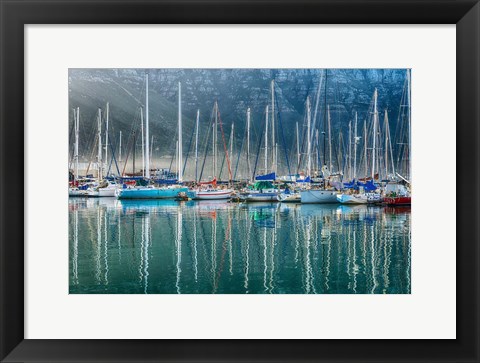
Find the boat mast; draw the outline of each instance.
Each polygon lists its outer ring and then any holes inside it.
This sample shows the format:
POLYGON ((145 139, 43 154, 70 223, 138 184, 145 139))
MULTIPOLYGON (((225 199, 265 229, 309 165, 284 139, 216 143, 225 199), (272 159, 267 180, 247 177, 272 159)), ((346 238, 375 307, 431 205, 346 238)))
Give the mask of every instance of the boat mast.
POLYGON ((411 180, 410 171, 410 162, 411 156, 410 158, 411 152, 411 70, 407 68, 407 84, 408 106, 408 145, 407 174, 407 178, 411 180))
POLYGON ((388 145, 384 146, 387 148, 388 147, 390 153, 392 169, 392 175, 396 175, 395 166, 393 158, 393 153, 391 137, 389 123, 387 112, 386 113, 385 115, 386 119, 386 135, 388 135, 388 145))
POLYGON ((329 172, 332 173, 333 166, 332 163, 332 151, 331 132, 331 126, 330 109, 328 104, 327 109, 327 115, 328 129, 328 133, 329 151, 329 172))
POLYGON ((107 102, 106 107, 106 121, 105 140, 105 161, 108 165, 108 141, 109 123, 109 102, 107 102))
POLYGON ((100 181, 102 177, 102 151, 101 130, 101 108, 99 108, 98 111, 97 122, 98 142, 98 154, 97 158, 98 168, 98 180, 100 181))
POLYGON ((310 105, 310 99, 311 98, 307 97, 307 133, 308 137, 307 142, 307 173, 306 177, 310 176, 311 172, 311 141, 310 137, 311 133, 311 117, 310 112, 311 114, 310 105))
POLYGON ((141 108, 141 141, 142 149, 141 147, 142 153, 142 167, 143 171, 142 172, 142 176, 145 177, 145 157, 144 138, 144 127, 143 112, 143 108, 141 108))
POLYGON ((247 108, 247 156, 247 165, 249 180, 252 176, 251 174, 250 155, 250 122, 251 112, 250 108, 247 108))
POLYGON ((178 161, 179 165, 178 172, 178 182, 183 182, 183 166, 182 145, 182 119, 181 98, 181 84, 182 83, 178 82, 178 161))
MULTIPOLYGON (((316 139, 315 143, 316 147, 316 157, 315 161, 316 169, 314 169, 318 172, 314 173, 314 174, 318 173, 319 167, 319 132, 318 127, 315 131, 316 139)), ((314 119, 315 121, 315 118, 314 119)))
POLYGON ((367 136, 366 118, 364 121, 364 159, 365 175, 365 179, 367 178, 368 172, 367 152, 367 136))
MULTIPOLYGON (((234 123, 232 122, 230 137, 230 151, 229 160, 232 160, 233 162, 233 149, 234 131, 234 123)), ((231 166, 231 162, 228 162, 229 171, 230 179, 234 179, 231 177, 232 173, 231 166)))
POLYGON ((149 174, 148 174, 150 177, 150 170, 152 163, 153 151, 153 147, 154 137, 152 134, 150 141, 150 146, 149 144, 150 149, 149 162, 149 174))
POLYGON ((374 96, 374 105, 373 126, 373 137, 372 158, 372 180, 374 180, 375 176, 375 165, 376 159, 375 161, 376 153, 376 127, 378 114, 377 113, 377 90, 375 87, 374 96))
POLYGON ((276 173, 277 161, 276 149, 275 130, 275 106, 274 95, 275 97, 274 88, 274 80, 272 80, 271 83, 271 102, 272 106, 271 113, 271 119, 272 137, 272 141, 273 153, 272 157, 273 165, 272 171, 276 173))
POLYGON ((136 154, 137 140, 137 136, 136 131, 134 131, 133 142, 133 164, 132 168, 133 168, 132 172, 135 177, 136 158, 136 154))
POLYGON ((148 75, 148 71, 146 74, 146 105, 145 134, 145 148, 144 155, 145 159, 144 163, 144 175, 148 180, 150 177, 150 164, 149 155, 150 155, 149 148, 150 150, 149 143, 149 97, 148 99, 149 91, 148 82, 149 78, 148 75))
POLYGON ((348 176, 350 180, 352 177, 352 135, 352 129, 351 120, 349 123, 349 133, 348 156, 348 176))
POLYGON ((388 145, 389 139, 388 120, 388 115, 387 110, 385 110, 384 117, 384 124, 385 140, 384 149, 385 167, 385 171, 386 179, 388 179, 388 145))
POLYGON ((354 157, 353 176, 354 180, 356 177, 356 166, 357 156, 356 158, 357 152, 357 140, 358 142, 357 133, 357 112, 355 112, 355 116, 354 131, 354 157))
POLYGON ((297 173, 300 167, 300 154, 299 137, 299 125, 297 120, 296 125, 296 137, 297 155, 297 173))
POLYGON ((195 182, 199 181, 198 180, 198 141, 199 123, 199 117, 200 111, 198 108, 197 113, 196 119, 195 144, 195 182))
POLYGON ((78 180, 79 160, 79 108, 78 106, 75 113, 75 109, 74 109, 75 129, 75 156, 74 154, 75 162, 75 180, 78 180))
POLYGON ((266 117, 265 122, 266 120, 265 127, 265 174, 269 173, 268 172, 268 121, 269 107, 267 104, 266 109, 266 114, 265 112, 266 117))
POLYGON ((217 133, 218 113, 218 105, 216 100, 214 106, 214 111, 215 115, 213 127, 213 138, 212 136, 213 142, 213 178, 216 178, 217 172, 217 139, 217 133))
MULTIPOLYGON (((176 144, 176 150, 175 154, 176 166, 178 169, 179 165, 178 159, 179 155, 179 143, 177 139, 176 144)), ((181 171, 177 170, 177 179, 178 181, 178 177, 180 172, 181 171)))
POLYGON ((122 131, 120 131, 119 140, 119 162, 122 162, 122 131))

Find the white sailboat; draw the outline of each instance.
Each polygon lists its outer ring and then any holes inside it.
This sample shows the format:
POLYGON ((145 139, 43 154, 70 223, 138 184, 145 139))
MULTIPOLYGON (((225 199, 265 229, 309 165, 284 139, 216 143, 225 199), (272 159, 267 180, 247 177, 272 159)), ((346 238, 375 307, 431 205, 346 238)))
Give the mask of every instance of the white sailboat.
MULTIPOLYGON (((89 188, 86 192, 87 197, 116 197, 117 184, 106 179, 102 180, 103 176, 102 154, 101 129, 101 123, 102 119, 101 112, 101 108, 98 111, 98 160, 98 182, 96 186, 89 188)), ((109 114, 109 103, 106 104, 106 119, 105 142, 105 161, 109 160, 108 159, 108 136, 109 114)))
MULTIPOLYGON (((330 170, 325 164, 322 168, 324 181, 323 186, 317 188, 312 185, 309 189, 301 190, 300 195, 301 203, 305 204, 306 203, 324 204, 333 203, 338 203, 337 198, 337 191, 333 189, 332 190, 325 188, 325 179, 330 176, 330 171, 332 167, 331 154, 332 156, 331 147, 331 139, 330 126, 328 126, 329 134, 329 158, 330 170)), ((311 171, 311 144, 310 137, 307 138, 307 174, 310 175, 311 171)), ((311 120, 310 113, 310 102, 308 97, 307 99, 307 135, 310 135, 310 124, 311 120)), ((328 125, 330 125, 330 113, 327 105, 328 125)))
POLYGON ((255 178, 256 181, 254 185, 250 187, 245 198, 245 202, 278 202, 279 190, 274 187, 273 183, 277 177, 275 172, 268 173, 269 169, 268 156, 268 143, 269 135, 268 131, 269 119, 269 105, 267 105, 265 111, 265 123, 264 156, 264 165, 265 175, 260 175, 255 178))
MULTIPOLYGON (((375 175, 379 171, 375 169, 376 163, 376 155, 378 151, 378 147, 376 146, 378 119, 377 100, 378 96, 377 89, 375 89, 373 99, 373 134, 372 157, 372 161, 371 182, 366 183, 364 186, 369 187, 368 192, 361 187, 358 193, 353 192, 347 193, 341 193, 337 195, 337 200, 343 204, 359 204, 376 203, 382 201, 381 195, 373 190, 375 187, 373 182, 375 179, 375 175)), ((367 136, 365 131, 365 151, 367 146, 367 136)), ((356 127, 357 119, 355 119, 355 134, 356 132, 356 127)), ((355 159, 356 157, 356 147, 355 149, 355 159)))
POLYGON ((73 183, 69 187, 69 197, 81 197, 86 195, 86 191, 80 188, 79 187, 79 128, 79 119, 80 115, 79 111, 79 107, 73 109, 74 123, 75 138, 74 149, 74 159, 75 167, 73 183))
MULTIPOLYGON (((214 121, 213 144, 214 155, 213 166, 214 180, 207 182, 199 182, 197 179, 198 153, 198 141, 199 119, 199 110, 197 111, 196 128, 196 146, 195 144, 196 176, 197 188, 188 191, 188 195, 194 200, 216 200, 229 199, 234 191, 233 189, 227 188, 218 188, 217 185, 216 173, 217 159, 217 146, 216 141, 217 137, 218 113, 218 103, 215 101, 214 107, 215 117, 214 121)), ((233 146, 233 125, 232 125, 230 154, 232 154, 233 146)), ((228 152, 226 151, 226 156, 228 159, 228 152)), ((228 166, 230 170, 230 164, 228 161, 228 166)), ((231 175, 231 170, 228 171, 231 175)))

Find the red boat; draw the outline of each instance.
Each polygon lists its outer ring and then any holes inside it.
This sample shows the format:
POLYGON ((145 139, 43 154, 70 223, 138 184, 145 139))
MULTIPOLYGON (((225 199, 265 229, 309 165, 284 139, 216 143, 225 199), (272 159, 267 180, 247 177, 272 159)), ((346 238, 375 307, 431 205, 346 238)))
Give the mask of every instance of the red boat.
POLYGON ((386 197, 385 196, 384 201, 387 205, 394 206, 400 206, 411 205, 411 197, 409 196, 402 196, 398 197, 386 197))

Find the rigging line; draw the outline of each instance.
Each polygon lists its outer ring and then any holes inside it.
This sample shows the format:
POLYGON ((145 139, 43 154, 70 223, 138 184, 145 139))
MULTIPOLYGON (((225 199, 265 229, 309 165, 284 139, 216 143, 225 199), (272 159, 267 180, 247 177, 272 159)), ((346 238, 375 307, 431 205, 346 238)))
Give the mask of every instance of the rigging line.
POLYGON ((254 167, 252 178, 254 180, 256 172, 256 170, 259 158, 260 150, 262 144, 263 138, 264 129, 262 128, 261 127, 261 132, 260 134, 259 141, 257 149, 257 153, 255 162, 254 167))
MULTIPOLYGON (((73 118, 74 118, 69 135, 69 140, 72 140, 74 137, 74 133, 76 120, 76 113, 75 109, 73 109, 74 111, 73 118)), ((72 167, 73 160, 75 156, 74 155, 75 143, 71 143, 71 149, 69 150, 70 156, 69 165, 69 169, 73 168, 72 167)), ((77 178, 79 177, 77 176, 76 176, 77 178)))
POLYGON ((241 154, 243 150, 243 147, 245 139, 247 135, 247 128, 245 128, 244 135, 243 139, 242 137, 242 142, 239 150, 236 164, 235 171, 233 178, 235 181, 236 179, 236 177, 239 163, 241 154))
MULTIPOLYGON (((171 173, 173 161, 174 161, 176 157, 177 147, 176 142, 178 135, 178 128, 175 133, 175 135, 173 139, 172 139, 174 143, 175 151, 172 155, 171 161, 169 167, 169 172, 171 173)), ((180 170, 176 171, 179 172, 179 171, 180 170)))
POLYGON ((213 109, 211 115, 208 125, 209 123, 207 134, 205 135, 204 146, 205 144, 205 149, 204 156, 200 173, 199 177, 198 182, 202 180, 203 173, 209 149, 210 143, 210 136, 212 129, 213 117, 214 111, 213 113, 213 109))
MULTIPOLYGON (((88 173, 88 172, 90 168, 93 157, 95 150, 96 149, 92 149, 92 152, 90 158, 89 163, 86 170, 85 174, 87 177, 88 173)), ((95 139, 95 144, 98 140, 98 134, 95 139)))
POLYGON ((285 155, 286 162, 287 164, 288 174, 290 175, 291 173, 289 160, 287 150, 285 138, 284 134, 283 125, 280 114, 280 108, 278 103, 278 99, 279 98, 275 97, 276 110, 278 122, 280 127, 280 131, 282 139, 283 147, 285 155))
POLYGON ((187 152, 183 168, 182 174, 184 175, 189 155, 191 148, 193 137, 195 131, 195 127, 192 127, 192 131, 191 135, 187 152))
MULTIPOLYGON (((225 161, 227 155, 225 152, 223 157, 221 166, 219 176, 219 180, 221 180, 221 176, 222 174, 225 161)), ((232 141, 233 140, 229 140, 229 146, 230 144, 232 141)))
MULTIPOLYGON (((137 122, 137 115, 141 114, 140 113, 140 107, 138 107, 136 112, 134 116, 134 119, 131 128, 130 134, 127 143, 127 153, 122 172, 122 176, 126 175, 125 174, 125 169, 126 169, 130 153, 136 145, 136 134, 138 127, 136 120, 137 122)), ((133 170, 133 175, 135 172, 135 170, 133 170)))
MULTIPOLYGON (((117 171, 118 176, 120 174, 119 169, 116 158, 115 153, 116 146, 117 146, 116 142, 116 138, 114 135, 112 138, 110 131, 109 134, 109 141, 111 140, 110 145, 111 143, 111 151, 112 155, 110 161, 107 173, 107 177, 110 172, 112 164, 114 161, 117 171)), ((112 134, 115 135, 115 133, 112 134)))
POLYGON ((232 180, 232 174, 230 162, 228 154, 228 150, 226 148, 225 138, 222 125, 223 123, 221 119, 220 112, 217 105, 217 110, 220 128, 223 142, 224 149, 226 156, 229 173, 230 180, 232 180))
POLYGON ((323 165, 326 165, 326 140, 327 120, 327 85, 328 73, 328 69, 325 69, 325 78, 324 99, 324 126, 322 134, 323 134, 323 165))
POLYGON ((305 146, 306 136, 307 129, 305 128, 305 124, 307 116, 307 111, 305 106, 304 111, 304 115, 302 129, 302 138, 300 152, 300 159, 299 163, 297 167, 297 174, 299 173, 300 167, 301 166, 303 162, 304 150, 305 146))

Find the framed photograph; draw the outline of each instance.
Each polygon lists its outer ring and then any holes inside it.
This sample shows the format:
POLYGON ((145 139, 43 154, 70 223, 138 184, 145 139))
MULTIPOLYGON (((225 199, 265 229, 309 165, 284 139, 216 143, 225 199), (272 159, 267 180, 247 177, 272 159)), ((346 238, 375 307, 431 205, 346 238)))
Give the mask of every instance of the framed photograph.
POLYGON ((0 358, 5 362, 34 361, 378 361, 479 362, 478 332, 479 80, 480 6, 477 1, 390 2, 348 1, 253 2, 63 1, 2 2, 1 87, 1 308, 0 358))

